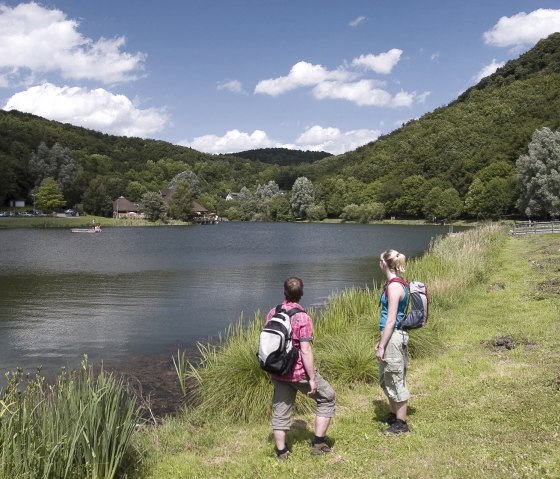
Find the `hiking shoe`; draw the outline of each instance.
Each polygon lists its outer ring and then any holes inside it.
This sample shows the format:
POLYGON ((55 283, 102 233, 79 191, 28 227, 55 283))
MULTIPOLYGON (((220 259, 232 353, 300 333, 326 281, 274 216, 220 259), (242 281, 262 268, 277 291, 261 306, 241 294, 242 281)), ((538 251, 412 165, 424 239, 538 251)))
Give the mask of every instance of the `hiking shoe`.
POLYGON ((276 456, 278 460, 286 460, 288 459, 290 455, 290 451, 289 450, 281 454, 276 453, 278 454, 276 456))
POLYGON ((325 442, 324 442, 316 444, 312 444, 311 451, 311 455, 316 456, 330 453, 332 452, 332 448, 325 442))
POLYGON ((388 425, 392 425, 397 419, 396 414, 391 412, 385 419, 383 422, 387 423, 388 425))
POLYGON ((409 429, 406 421, 403 421, 399 419, 395 419, 395 420, 385 432, 385 433, 392 434, 408 433, 409 429))

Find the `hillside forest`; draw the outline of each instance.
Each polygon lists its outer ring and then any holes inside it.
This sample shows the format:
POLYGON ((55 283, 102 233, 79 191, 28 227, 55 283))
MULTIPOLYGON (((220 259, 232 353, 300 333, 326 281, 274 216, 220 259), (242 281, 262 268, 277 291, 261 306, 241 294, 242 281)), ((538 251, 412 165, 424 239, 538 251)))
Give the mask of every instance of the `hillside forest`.
POLYGON ((356 150, 335 157, 327 153, 278 149, 253 150, 229 155, 213 155, 161 141, 113 136, 15 111, 0 111, 0 204, 6 206, 19 198, 31 203, 33 197, 47 210, 70 208, 100 216, 110 216, 113 211, 113 200, 122 196, 133 202, 140 202, 151 219, 184 218, 193 200, 219 215, 235 220, 291 221, 299 218, 315 220, 334 218, 365 222, 391 217, 436 220, 461 218, 496 219, 511 216, 535 218, 557 218, 560 214, 560 58, 560 33, 555 33, 461 94, 457 99, 356 150), (170 203, 163 202, 161 191, 172 190, 170 203))

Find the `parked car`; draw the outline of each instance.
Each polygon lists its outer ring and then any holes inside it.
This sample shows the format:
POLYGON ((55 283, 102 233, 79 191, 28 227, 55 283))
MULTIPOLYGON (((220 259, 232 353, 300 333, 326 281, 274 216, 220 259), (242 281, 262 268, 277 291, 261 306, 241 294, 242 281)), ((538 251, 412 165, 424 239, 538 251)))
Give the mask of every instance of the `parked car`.
POLYGON ((64 212, 67 216, 77 216, 78 214, 77 210, 69 209, 64 212))
POLYGON ((0 211, 0 217, 7 217, 11 216, 9 212, 5 211, 0 211))

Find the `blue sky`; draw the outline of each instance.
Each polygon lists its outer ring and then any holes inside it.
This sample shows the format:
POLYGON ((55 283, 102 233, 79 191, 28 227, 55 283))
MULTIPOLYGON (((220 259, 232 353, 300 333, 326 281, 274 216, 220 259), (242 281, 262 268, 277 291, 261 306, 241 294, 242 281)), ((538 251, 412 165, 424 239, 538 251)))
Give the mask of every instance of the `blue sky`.
POLYGON ((543 0, 471 0, 465 3, 446 0, 400 0, 162 0, 158 2, 134 0, 51 0, 40 3, 0 1, 0 106, 6 110, 15 109, 113 134, 165 140, 211 153, 225 153, 265 147, 281 147, 327 151, 336 154, 354 149, 401 126, 405 122, 449 103, 484 76, 532 47, 540 39, 560 30, 560 2, 543 0))

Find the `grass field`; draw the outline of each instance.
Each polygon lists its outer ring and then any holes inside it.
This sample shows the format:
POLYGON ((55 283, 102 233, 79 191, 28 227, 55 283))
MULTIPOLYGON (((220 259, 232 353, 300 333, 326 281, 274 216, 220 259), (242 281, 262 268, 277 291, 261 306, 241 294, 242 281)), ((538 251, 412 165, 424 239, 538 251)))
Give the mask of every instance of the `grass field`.
MULTIPOLYGON (((475 273, 475 279, 450 301, 437 300, 431 319, 437 327, 439 345, 435 351, 412 360, 407 381, 412 395, 409 411, 410 434, 387 438, 382 432, 384 425, 379 421, 388 411, 384 397, 375 381, 348 382, 325 375, 337 389, 338 413, 328 432, 334 444, 334 454, 312 458, 309 449, 314 414, 305 411, 297 415, 288 439, 293 453, 288 461, 276 461, 267 417, 234 421, 217 414, 202 413, 196 408, 186 410, 182 417, 166 419, 160 427, 146 427, 136 438, 136 447, 144 462, 131 477, 158 478, 268 478, 281 477, 354 478, 559 478, 560 473, 560 238, 556 235, 535 236, 520 239, 504 238, 491 250, 491 257, 485 259, 487 271, 475 273)), ((373 332, 375 328, 374 311, 367 323, 373 332)), ((444 291, 449 281, 433 286, 444 291)), ((318 363, 323 353, 317 344, 318 363)), ((471 258, 482 253, 471 251, 471 258)))

